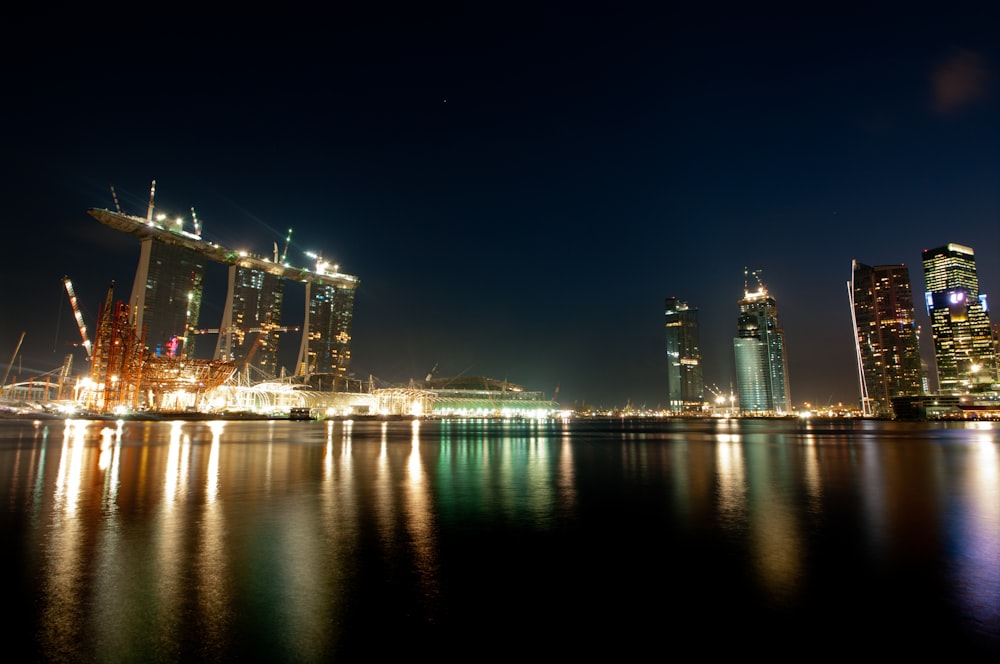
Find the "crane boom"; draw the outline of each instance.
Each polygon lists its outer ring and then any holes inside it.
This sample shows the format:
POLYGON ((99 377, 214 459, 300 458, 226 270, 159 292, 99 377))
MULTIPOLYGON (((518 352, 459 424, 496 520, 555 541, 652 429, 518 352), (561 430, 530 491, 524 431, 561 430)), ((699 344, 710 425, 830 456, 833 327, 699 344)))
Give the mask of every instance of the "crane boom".
POLYGON ((280 264, 285 264, 286 259, 291 237, 292 231, 289 227, 286 239, 285 244, 280 260, 280 264))
MULTIPOLYGON (((264 332, 273 332, 298 331, 302 328, 299 326, 266 326, 262 327, 242 328, 241 333, 264 332)), ((191 331, 195 334, 217 334, 223 331, 221 328, 203 328, 191 331)))
POLYGON ((154 204, 155 186, 155 178, 151 183, 150 195, 147 214, 147 221, 152 223, 153 217, 154 204))
POLYGON ((2 382, 0 382, 0 385, 6 385, 7 379, 10 373, 13 364, 21 347, 23 340, 25 336, 26 332, 22 331, 17 345, 5 372, 2 382))
POLYGON ((110 185, 113 199, 116 209, 119 214, 122 212, 118 200, 113 184, 110 185))
POLYGON ((88 337, 87 330, 80 311, 76 294, 71 281, 68 276, 64 276, 63 281, 69 297, 71 306, 82 338, 82 342, 86 352, 88 361, 92 359, 92 345, 88 337))

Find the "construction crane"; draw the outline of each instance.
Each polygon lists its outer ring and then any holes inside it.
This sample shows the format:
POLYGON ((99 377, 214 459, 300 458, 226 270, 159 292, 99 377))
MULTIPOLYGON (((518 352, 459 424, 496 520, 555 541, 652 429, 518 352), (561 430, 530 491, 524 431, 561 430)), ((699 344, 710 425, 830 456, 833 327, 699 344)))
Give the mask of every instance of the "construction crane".
MULTIPOLYGON (((299 326, 265 326, 261 327, 245 328, 239 330, 240 334, 246 334, 256 332, 275 332, 298 331, 302 328, 299 326)), ((192 331, 195 334, 217 334, 225 331, 220 328, 205 328, 192 331)))
POLYGON ((71 281, 68 276, 64 276, 63 280, 74 314, 82 339, 82 344, 86 352, 88 361, 92 360, 92 344, 88 337, 86 326, 83 320, 79 306, 77 297, 71 281))
POLYGON ((758 288, 758 293, 765 293, 765 288, 760 276, 761 270, 757 270, 749 271, 746 266, 744 269, 744 290, 746 294, 750 294, 748 279, 749 275, 752 275, 756 280, 758 288))
POLYGON ((12 366, 19 352, 24 338, 26 334, 23 330, 19 339, 19 340, 9 363, 5 372, 2 382, 0 382, 0 386, 5 385, 9 376, 12 366))
POLYGON ((115 189, 113 184, 111 184, 110 187, 113 199, 117 211, 120 215, 122 212, 121 207, 120 207, 115 189))
POLYGON ((279 263, 283 265, 285 263, 290 242, 292 231, 290 227, 287 234, 285 245, 279 263))
POLYGON ((239 369, 242 371, 248 371, 252 360, 260 347, 264 338, 264 334, 259 334, 254 341, 246 355, 246 357, 240 362, 239 369))
POLYGON ((276 241, 273 243, 274 247, 274 261, 275 263, 284 265, 287 257, 287 252, 289 247, 292 230, 290 227, 286 237, 284 249, 279 258, 278 249, 278 245, 276 241))
POLYGON ((155 190, 155 178, 151 184, 150 194, 147 213, 147 222, 152 222, 153 220, 154 200, 155 190))

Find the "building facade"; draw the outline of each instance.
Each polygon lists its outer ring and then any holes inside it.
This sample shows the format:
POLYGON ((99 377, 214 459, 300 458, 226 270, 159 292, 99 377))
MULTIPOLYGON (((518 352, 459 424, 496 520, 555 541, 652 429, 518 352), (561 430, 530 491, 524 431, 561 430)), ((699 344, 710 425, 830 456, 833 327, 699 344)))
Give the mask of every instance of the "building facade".
MULTIPOLYGON (((279 375, 278 358, 278 346, 282 331, 281 325, 285 280, 279 276, 248 266, 233 265, 230 269, 230 280, 232 284, 231 326, 232 334, 228 341, 230 345, 229 352, 224 355, 244 367, 251 366, 263 377, 275 377, 279 375)), ((220 346, 224 341, 224 336, 220 334, 220 346)))
POLYGON ((318 280, 306 284, 306 308, 304 329, 296 373, 303 375, 330 374, 335 385, 345 381, 349 375, 351 331, 356 287, 356 281, 334 276, 325 280, 318 280))
POLYGON ((848 291, 854 325, 860 388, 860 406, 864 414, 890 418, 893 414, 891 398, 901 396, 918 396, 924 393, 922 369, 917 328, 908 268, 904 265, 889 265, 869 266, 855 260, 852 264, 852 277, 848 284, 848 291))
POLYGON ((699 342, 698 311, 675 297, 670 297, 665 300, 665 315, 668 407, 671 412, 700 412, 704 405, 704 389, 699 342))
POLYGON ((986 294, 980 293, 973 248, 952 243, 922 252, 927 313, 931 320, 935 357, 938 391, 945 394, 958 394, 990 389, 997 380, 997 366, 986 294))
POLYGON ((163 243, 147 237, 140 242, 140 256, 130 302, 136 317, 136 328, 144 333, 146 345, 154 356, 194 356, 203 291, 206 259, 203 255, 185 246, 163 243))
POLYGON ((742 413, 750 415, 784 415, 791 412, 785 341, 783 331, 779 324, 776 302, 769 294, 755 272, 758 288, 752 292, 744 282, 744 296, 739 302, 738 335, 734 340, 734 351, 739 409, 742 413))

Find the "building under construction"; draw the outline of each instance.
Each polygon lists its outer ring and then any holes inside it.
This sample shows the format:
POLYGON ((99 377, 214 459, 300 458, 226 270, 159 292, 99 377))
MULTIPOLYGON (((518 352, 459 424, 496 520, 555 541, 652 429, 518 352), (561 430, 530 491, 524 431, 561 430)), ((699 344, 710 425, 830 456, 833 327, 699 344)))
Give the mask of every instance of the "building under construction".
POLYGON ((312 374, 332 375, 332 389, 349 379, 351 329, 355 294, 359 281, 357 277, 339 272, 339 267, 317 257, 314 269, 291 267, 286 261, 290 231, 282 254, 275 249, 273 258, 232 250, 202 239, 200 224, 192 209, 190 230, 184 218, 169 219, 154 209, 155 180, 145 217, 123 213, 115 197, 115 210, 89 208, 89 215, 109 227, 139 238, 139 259, 129 301, 121 303, 106 302, 92 356, 91 380, 102 388, 94 391, 88 406, 101 413, 117 408, 136 408, 143 402, 147 408, 170 409, 182 405, 166 395, 183 393, 188 385, 202 390, 228 379, 235 369, 255 369, 263 378, 276 378, 281 372, 276 357, 283 332, 302 331, 293 374, 306 383, 312 374), (228 282, 222 318, 217 328, 202 329, 200 317, 206 266, 210 262, 228 265, 228 282), (303 326, 282 326, 285 285, 289 281, 301 282, 306 290, 303 326), (205 333, 216 333, 216 345, 210 360, 195 360, 196 342, 205 333))
POLYGON ((281 332, 301 329, 302 339, 293 374, 330 373, 347 377, 350 360, 350 336, 355 293, 359 282, 358 277, 339 272, 339 267, 317 256, 314 269, 291 267, 286 261, 290 231, 282 254, 275 249, 273 258, 229 249, 203 239, 201 226, 192 209, 191 231, 183 218, 169 219, 163 214, 154 214, 154 181, 145 217, 126 214, 116 204, 116 211, 91 208, 87 212, 104 225, 139 238, 140 256, 128 305, 133 309, 136 329, 146 330, 146 345, 155 356, 195 356, 196 335, 202 333, 200 315, 206 263, 215 262, 229 266, 226 299, 219 327, 209 331, 218 333, 213 359, 241 361, 251 360, 264 374, 277 375, 276 355, 281 332), (303 327, 288 328, 281 325, 285 283, 291 280, 305 284, 306 302, 303 327))
POLYGON ((275 242, 273 258, 236 251, 202 239, 202 228, 192 210, 190 231, 182 218, 171 220, 154 212, 154 181, 145 217, 123 213, 115 199, 115 211, 91 208, 87 213, 104 225, 139 238, 139 259, 129 301, 115 301, 112 284, 100 313, 94 344, 90 344, 69 279, 64 279, 91 363, 90 379, 79 384, 77 401, 96 414, 124 411, 181 412, 251 411, 272 414, 307 409, 320 416, 397 415, 480 417, 532 417, 549 415, 558 408, 556 402, 516 384, 482 377, 435 378, 432 371, 424 381, 375 390, 373 377, 365 388, 349 374, 351 330, 357 279, 317 256, 314 269, 291 267, 286 261, 290 231, 281 254, 275 242), (228 281, 222 318, 217 328, 202 328, 200 317, 206 268, 212 262, 228 266, 228 281), (305 308, 302 327, 283 326, 283 307, 288 280, 305 284, 305 308), (283 332, 302 330, 295 368, 290 376, 278 367, 277 352, 283 332), (205 333, 218 335, 211 359, 195 359, 195 347, 205 333))
POLYGON ((236 364, 231 361, 193 359, 180 355, 159 355, 148 352, 144 335, 137 330, 128 304, 114 298, 113 282, 100 312, 97 330, 90 357, 91 365, 89 380, 80 396, 87 410, 94 413, 134 412, 139 410, 158 411, 183 411, 195 409, 204 396, 227 381, 236 370, 236 364))

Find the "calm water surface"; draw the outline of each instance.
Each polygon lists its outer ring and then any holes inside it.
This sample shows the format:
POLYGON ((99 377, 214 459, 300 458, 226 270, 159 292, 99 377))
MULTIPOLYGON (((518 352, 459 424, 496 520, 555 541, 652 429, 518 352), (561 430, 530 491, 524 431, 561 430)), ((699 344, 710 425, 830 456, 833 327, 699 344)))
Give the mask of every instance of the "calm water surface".
POLYGON ((1000 659, 1000 424, 745 420, 609 420, 565 422, 422 421, 202 422, 0 421, 0 479, 5 653, 25 653, 16 661, 119 662, 196 661, 357 661, 390 655, 451 661, 607 655, 624 662, 641 656, 686 660, 723 654, 798 659, 835 655, 925 655, 942 649, 964 661, 1000 659))

